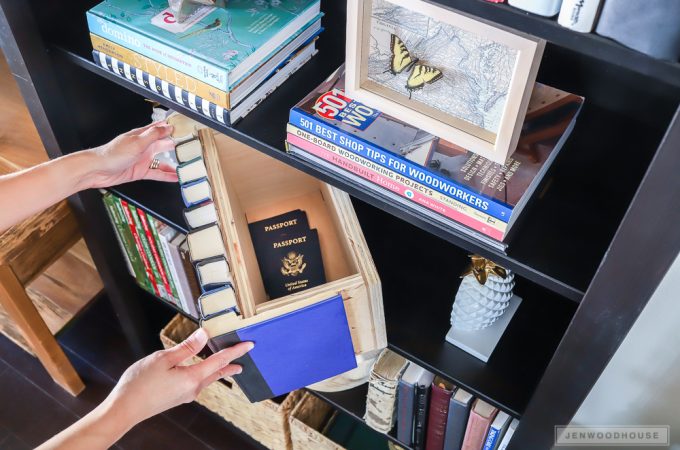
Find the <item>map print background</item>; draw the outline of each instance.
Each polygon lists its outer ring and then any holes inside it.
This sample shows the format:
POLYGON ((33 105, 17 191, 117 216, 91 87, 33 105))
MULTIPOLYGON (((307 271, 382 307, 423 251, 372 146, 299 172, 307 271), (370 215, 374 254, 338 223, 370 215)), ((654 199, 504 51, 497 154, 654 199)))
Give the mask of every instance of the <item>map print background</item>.
POLYGON ((371 25, 367 63, 368 79, 407 97, 409 93, 405 87, 410 70, 394 76, 389 70, 391 59, 390 35, 394 33, 404 42, 412 55, 418 58, 421 63, 439 68, 443 73, 443 78, 438 81, 412 93, 412 100, 419 102, 477 126, 491 133, 497 134, 507 98, 507 94, 517 58, 517 51, 497 42, 439 21, 412 10, 398 6, 386 0, 372 0, 371 25))

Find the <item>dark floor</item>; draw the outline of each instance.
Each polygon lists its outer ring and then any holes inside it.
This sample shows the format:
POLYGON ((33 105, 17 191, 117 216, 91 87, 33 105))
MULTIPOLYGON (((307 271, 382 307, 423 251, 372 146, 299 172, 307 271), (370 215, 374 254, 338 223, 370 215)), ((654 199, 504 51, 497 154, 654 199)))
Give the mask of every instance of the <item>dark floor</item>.
MULTIPOLYGON (((87 413, 106 396, 124 370, 135 359, 127 345, 106 296, 100 296, 58 336, 67 354, 86 384, 86 389, 75 399, 54 383, 37 360, 0 334, 0 449, 7 450, 34 448, 87 413)), ((249 449, 262 449, 253 440, 198 404, 192 403, 174 409, 141 423, 124 436, 115 448, 126 449, 249 449)))

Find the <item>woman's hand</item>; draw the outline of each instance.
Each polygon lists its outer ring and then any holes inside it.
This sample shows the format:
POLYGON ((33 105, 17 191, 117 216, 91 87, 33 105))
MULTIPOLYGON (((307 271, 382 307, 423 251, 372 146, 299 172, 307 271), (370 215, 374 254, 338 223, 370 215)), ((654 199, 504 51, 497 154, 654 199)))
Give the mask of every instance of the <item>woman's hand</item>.
POLYGON ((72 450, 85 450, 109 448, 129 430, 138 423, 175 406, 193 401, 201 390, 209 384, 222 378, 240 373, 241 367, 230 362, 246 353, 253 348, 252 342, 243 342, 214 354, 197 364, 186 366, 182 364, 200 351, 207 343, 208 337, 204 329, 199 329, 183 342, 170 349, 156 352, 136 362, 128 368, 107 398, 98 406, 84 417, 40 446, 39 450, 57 449, 72 450))
POLYGON ((170 136, 174 127, 163 122, 157 122, 150 125, 129 131, 115 138, 106 144, 88 151, 91 157, 91 171, 85 184, 88 188, 102 188, 143 179, 172 182, 178 182, 175 166, 162 162, 155 170, 150 168, 152 162, 158 154, 174 149, 174 143, 170 136))
POLYGON ((243 342, 214 354, 199 363, 187 366, 182 364, 195 355, 206 345, 208 338, 207 333, 200 328, 183 342, 170 349, 156 352, 136 362, 125 371, 105 402, 110 404, 112 409, 118 411, 125 416, 125 422, 134 424, 180 404, 193 401, 203 388, 221 378, 241 373, 242 367, 231 362, 245 354, 253 348, 252 342, 243 342))

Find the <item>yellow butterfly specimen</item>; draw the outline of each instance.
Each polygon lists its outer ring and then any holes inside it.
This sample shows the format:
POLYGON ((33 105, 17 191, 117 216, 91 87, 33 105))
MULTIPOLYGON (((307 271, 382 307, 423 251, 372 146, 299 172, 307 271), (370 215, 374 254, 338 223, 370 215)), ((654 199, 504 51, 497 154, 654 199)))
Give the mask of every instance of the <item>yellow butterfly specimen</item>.
POLYGON ((391 48, 392 56, 389 70, 394 76, 412 68, 413 68, 406 83, 406 88, 409 92, 409 99, 414 90, 422 89, 427 84, 431 84, 439 80, 443 77, 442 71, 438 68, 422 64, 418 64, 419 59, 411 54, 403 41, 395 34, 391 34, 391 48))

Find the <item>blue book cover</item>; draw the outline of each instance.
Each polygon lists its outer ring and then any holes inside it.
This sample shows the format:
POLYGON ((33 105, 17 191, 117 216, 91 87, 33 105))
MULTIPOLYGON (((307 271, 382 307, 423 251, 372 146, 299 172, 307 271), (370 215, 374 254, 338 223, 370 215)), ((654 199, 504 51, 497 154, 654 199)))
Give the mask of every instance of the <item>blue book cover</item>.
POLYGON ((228 91, 278 50, 303 31, 306 26, 320 17, 319 0, 282 0, 272 1, 250 0, 229 0, 228 9, 205 6, 200 8, 182 23, 178 23, 168 6, 167 0, 106 0, 87 11, 87 18, 90 32, 223 90, 228 91))
POLYGON ((251 402, 255 402, 276 397, 356 368, 356 361, 349 328, 342 297, 337 295, 275 317, 268 317, 266 312, 243 320, 234 314, 221 316, 202 322, 203 326, 211 337, 209 345, 214 352, 241 342, 250 341, 255 343, 254 349, 234 362, 243 366, 243 372, 233 377, 251 402))
POLYGON ((449 405, 449 412, 447 418, 444 445, 444 449, 457 449, 461 447, 463 442, 464 437, 472 403, 474 399, 472 394, 459 387, 455 394, 451 397, 449 405))
POLYGON ((506 413, 500 410, 490 427, 482 450, 497 450, 502 439, 511 422, 510 416, 506 413))

